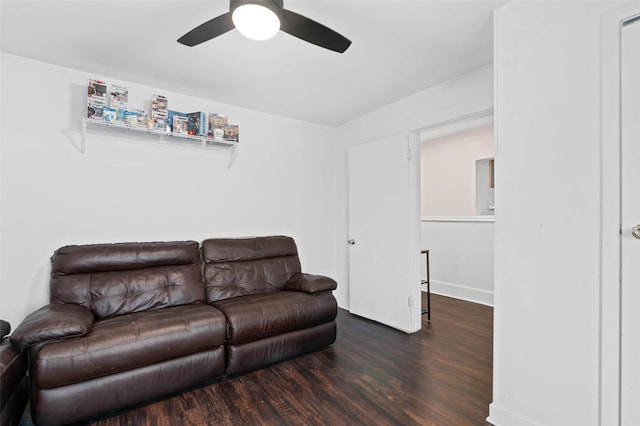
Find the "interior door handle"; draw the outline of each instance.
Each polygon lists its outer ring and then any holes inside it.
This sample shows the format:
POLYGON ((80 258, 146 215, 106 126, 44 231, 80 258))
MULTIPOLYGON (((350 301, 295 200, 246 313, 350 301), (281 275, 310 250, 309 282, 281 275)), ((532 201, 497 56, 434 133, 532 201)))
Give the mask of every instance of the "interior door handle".
POLYGON ((640 224, 636 224, 632 229, 632 234, 636 239, 640 239, 640 224))
MULTIPOLYGON (((350 239, 347 241, 349 245, 355 245, 355 241, 354 239, 350 239)), ((640 238, 640 237, 636 237, 639 238, 640 238)))

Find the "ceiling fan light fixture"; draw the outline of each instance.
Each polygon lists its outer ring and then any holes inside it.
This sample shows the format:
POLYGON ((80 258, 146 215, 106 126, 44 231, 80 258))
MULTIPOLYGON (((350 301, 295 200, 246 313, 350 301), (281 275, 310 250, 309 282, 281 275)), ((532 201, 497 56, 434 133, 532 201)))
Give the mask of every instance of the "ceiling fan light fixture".
POLYGON ((335 31, 309 18, 284 8, 283 0, 229 0, 229 12, 225 13, 207 21, 188 32, 178 39, 179 43, 192 47, 224 34, 236 28, 247 37, 258 40, 265 40, 275 35, 279 30, 304 41, 342 54, 351 45, 351 41, 335 31))
POLYGON ((235 26, 244 36, 254 40, 266 40, 272 38, 280 29, 280 19, 273 10, 264 6, 257 4, 248 3, 235 8, 232 15, 232 19, 235 26))

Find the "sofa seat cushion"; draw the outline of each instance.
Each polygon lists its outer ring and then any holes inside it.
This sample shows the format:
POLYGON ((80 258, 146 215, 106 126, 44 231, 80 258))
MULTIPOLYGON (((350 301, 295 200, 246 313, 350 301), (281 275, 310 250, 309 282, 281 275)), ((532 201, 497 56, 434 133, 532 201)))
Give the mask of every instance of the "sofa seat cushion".
POLYGON ((265 293, 249 295, 218 301, 211 304, 226 314, 228 324, 228 344, 237 345, 311 327, 334 320, 337 314, 337 304, 335 298, 329 293, 313 295, 307 293, 292 291, 274 291, 265 293))
POLYGON ((33 369, 35 382, 39 388, 49 388, 67 385, 134 369, 204 351, 225 345, 226 321, 223 313, 211 306, 204 304, 192 304, 118 316, 95 322, 90 332, 84 336, 56 341, 45 345, 32 347, 31 359, 36 361, 33 369))

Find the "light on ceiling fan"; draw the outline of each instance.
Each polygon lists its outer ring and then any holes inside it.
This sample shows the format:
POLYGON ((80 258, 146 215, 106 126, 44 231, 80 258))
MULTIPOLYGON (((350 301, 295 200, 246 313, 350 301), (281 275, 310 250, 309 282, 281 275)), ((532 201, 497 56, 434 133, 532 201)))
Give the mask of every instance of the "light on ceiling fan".
POLYGON ((246 37, 256 40, 266 40, 274 36, 280 30, 280 21, 278 17, 273 11, 266 7, 255 4, 245 4, 238 7, 233 11, 232 18, 235 27, 246 37))

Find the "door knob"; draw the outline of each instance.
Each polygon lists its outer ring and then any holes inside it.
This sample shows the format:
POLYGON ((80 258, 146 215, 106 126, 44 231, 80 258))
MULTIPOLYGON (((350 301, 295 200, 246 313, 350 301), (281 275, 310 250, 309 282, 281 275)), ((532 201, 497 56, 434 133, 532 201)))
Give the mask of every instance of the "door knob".
MULTIPOLYGON (((349 245, 355 245, 355 241, 354 239, 350 239, 347 241, 349 245)), ((636 237, 639 238, 640 238, 640 237, 636 237)))
POLYGON ((632 228, 632 234, 636 239, 640 239, 640 223, 632 228))

